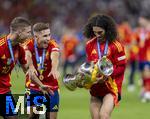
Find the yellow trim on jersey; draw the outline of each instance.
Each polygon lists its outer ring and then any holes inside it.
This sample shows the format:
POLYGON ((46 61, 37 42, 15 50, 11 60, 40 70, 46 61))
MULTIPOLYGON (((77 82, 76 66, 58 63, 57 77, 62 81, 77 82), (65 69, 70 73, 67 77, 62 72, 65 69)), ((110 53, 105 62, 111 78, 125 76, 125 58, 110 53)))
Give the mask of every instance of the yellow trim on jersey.
POLYGON ((26 83, 26 87, 28 88, 31 82, 30 78, 26 83))
POLYGON ((113 91, 114 94, 117 95, 118 94, 118 88, 117 88, 117 84, 116 83, 115 80, 112 79, 109 75, 108 80, 106 81, 107 86, 111 91, 113 91), (107 83, 109 83, 107 84, 107 83), (109 84, 109 85, 108 85, 109 84))
POLYGON ((23 43, 23 46, 25 46, 29 44, 31 41, 32 43, 32 39, 27 39, 29 40, 25 40, 27 41, 23 43))
POLYGON ((5 53, 1 58, 2 59, 6 59, 5 53))
POLYGON ((118 106, 118 88, 116 83, 114 79, 112 79, 109 75, 108 80, 106 80, 106 83, 105 83, 109 89, 111 92, 112 90, 112 92, 114 99, 115 106, 118 106))
POLYGON ((58 47, 58 44, 54 41, 56 40, 51 39, 53 40, 50 40, 50 44, 55 45, 53 46, 58 47))
POLYGON ((7 40, 3 39, 1 40, 0 41, 0 46, 4 45, 6 42, 5 41, 7 40))
POLYGON ((123 49, 121 45, 118 41, 114 41, 113 43, 114 43, 118 50, 118 52, 124 51, 123 50, 123 49))

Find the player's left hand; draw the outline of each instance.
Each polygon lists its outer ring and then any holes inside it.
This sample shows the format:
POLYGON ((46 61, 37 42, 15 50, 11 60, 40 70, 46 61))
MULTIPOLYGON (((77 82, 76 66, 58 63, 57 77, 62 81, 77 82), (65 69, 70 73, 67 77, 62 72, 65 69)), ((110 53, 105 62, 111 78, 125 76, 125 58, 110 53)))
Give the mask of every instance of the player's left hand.
POLYGON ((51 95, 54 95, 54 93, 51 86, 46 85, 42 85, 41 87, 40 85, 40 90, 42 91, 44 95, 47 94, 47 96, 50 92, 51 95))
POLYGON ((57 70, 53 70, 53 68, 49 74, 48 73, 48 78, 51 74, 54 78, 54 79, 58 79, 60 75, 58 71, 57 70))

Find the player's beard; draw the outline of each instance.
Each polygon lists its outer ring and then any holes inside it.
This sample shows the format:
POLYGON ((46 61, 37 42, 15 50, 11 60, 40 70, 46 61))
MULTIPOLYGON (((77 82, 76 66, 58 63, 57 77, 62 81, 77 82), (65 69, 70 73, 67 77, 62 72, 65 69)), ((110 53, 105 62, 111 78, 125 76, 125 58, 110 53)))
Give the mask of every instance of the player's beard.
POLYGON ((20 44, 20 45, 24 43, 27 39, 18 38, 16 42, 16 45, 20 44))
POLYGON ((32 35, 28 35, 27 37, 26 35, 24 36, 19 37, 20 42, 22 43, 26 40, 32 38, 32 35))
POLYGON ((100 42, 104 42, 105 40, 105 35, 100 35, 102 36, 98 36, 97 38, 100 42))
POLYGON ((32 35, 26 35, 18 37, 18 43, 21 44, 25 43, 26 41, 32 38, 32 35))
POLYGON ((19 36, 16 37, 16 38, 12 40, 12 46, 14 46, 19 45, 20 41, 19 36))

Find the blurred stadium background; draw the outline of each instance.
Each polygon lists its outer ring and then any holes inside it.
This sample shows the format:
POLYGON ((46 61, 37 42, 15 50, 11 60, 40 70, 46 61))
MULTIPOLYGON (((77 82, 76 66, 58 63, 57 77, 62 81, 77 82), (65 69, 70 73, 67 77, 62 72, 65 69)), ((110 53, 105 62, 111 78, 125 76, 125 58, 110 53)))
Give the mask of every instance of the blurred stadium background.
MULTIPOLYGON (((61 51, 61 57, 60 70, 63 78, 63 73, 71 73, 75 71, 76 67, 78 67, 85 59, 84 45, 86 41, 83 36, 82 33, 83 28, 89 17, 95 14, 100 13, 104 13, 109 15, 114 18, 118 25, 118 30, 121 29, 120 32, 124 39, 127 38, 125 35, 131 36, 128 32, 132 31, 138 27, 139 23, 139 16, 145 16, 150 19, 150 9, 149 11, 150 1, 148 0, 31 0, 0 0, 0 35, 7 34, 9 31, 9 24, 12 19, 17 16, 24 16, 30 19, 33 24, 39 21, 42 21, 50 23, 52 35, 53 39, 54 37, 60 45, 61 51)), ((149 114, 150 107, 150 103, 142 103, 140 99, 141 80, 140 75, 137 69, 134 77, 135 81, 135 90, 130 91, 128 88, 128 81, 130 72, 130 68, 129 63, 126 70, 125 78, 123 86, 123 95, 122 100, 119 107, 116 108, 112 114, 112 119, 150 119, 150 112, 149 114)), ((89 107, 89 95, 88 90, 82 89, 78 89, 73 92, 68 91, 62 84, 60 78, 60 110, 58 115, 58 119, 90 119, 89 107)), ((25 84, 25 77, 21 69, 16 68, 12 74, 12 92, 15 94, 24 94, 25 90, 24 86, 25 84)), ((23 119, 27 117, 21 116, 20 118, 23 119)), ((127 48, 127 56, 129 53, 127 48)))

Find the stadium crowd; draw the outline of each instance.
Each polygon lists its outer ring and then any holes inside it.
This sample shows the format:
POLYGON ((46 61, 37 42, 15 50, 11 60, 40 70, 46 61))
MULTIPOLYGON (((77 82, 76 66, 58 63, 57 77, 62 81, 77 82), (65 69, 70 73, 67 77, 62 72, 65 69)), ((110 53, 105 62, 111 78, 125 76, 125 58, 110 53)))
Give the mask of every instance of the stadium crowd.
MULTIPOLYGON (((87 40, 83 35, 83 28, 88 19, 92 16, 98 13, 106 14, 112 17, 117 22, 118 37, 121 43, 124 44, 126 52, 127 62, 128 66, 130 70, 128 79, 128 91, 133 92, 135 89, 135 73, 137 70, 140 74, 141 82, 142 82, 140 95, 141 97, 141 101, 144 102, 150 101, 150 14, 149 7, 150 3, 149 0, 97 0, 54 0, 56 1, 50 0, 31 0, 33 1, 27 0, 6 0, 4 1, 0 0, 0 35, 4 34, 9 33, 10 22, 14 17, 21 16, 25 17, 29 19, 34 23, 41 22, 50 23, 52 38, 56 39, 57 42, 60 47, 61 57, 60 63, 62 68, 62 75, 73 72, 84 62, 86 58, 85 47, 87 40)), ((55 46, 54 49, 58 47, 55 46)))

